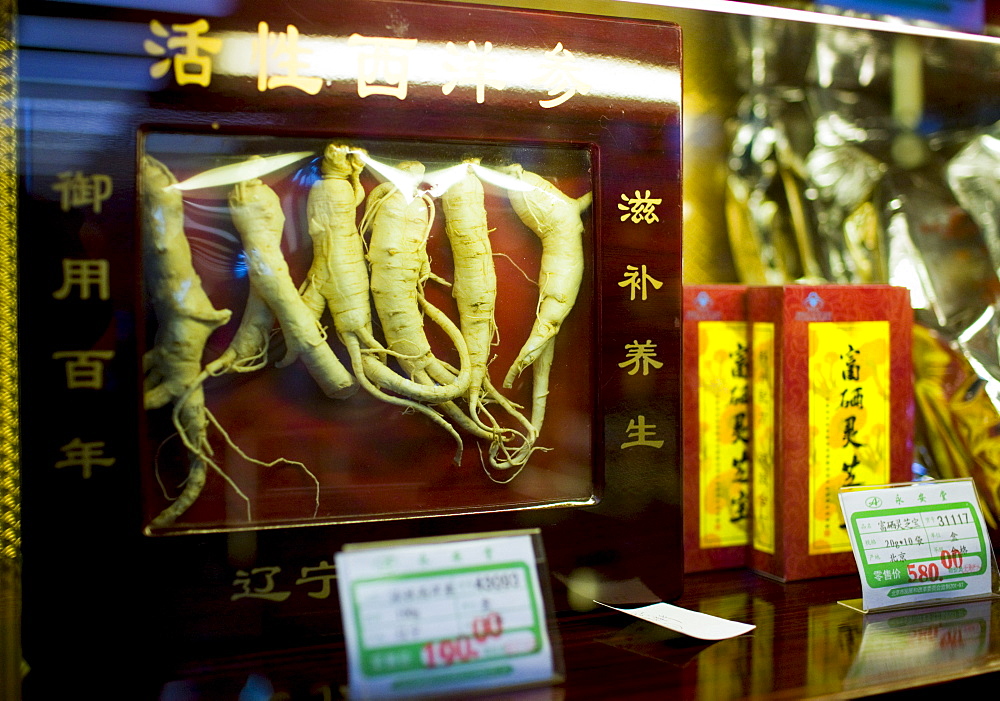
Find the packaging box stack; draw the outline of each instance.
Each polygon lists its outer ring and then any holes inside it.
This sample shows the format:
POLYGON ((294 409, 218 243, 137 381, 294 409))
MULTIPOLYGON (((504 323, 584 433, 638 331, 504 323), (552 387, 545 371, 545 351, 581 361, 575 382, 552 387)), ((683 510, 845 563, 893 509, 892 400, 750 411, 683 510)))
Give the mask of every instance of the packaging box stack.
POLYGON ((836 495, 842 486, 883 484, 911 480, 913 421, 911 345, 913 317, 907 289, 883 285, 791 286, 748 288, 747 307, 751 329, 752 497, 752 569, 785 581, 852 573, 856 567, 836 495))
POLYGON ((746 314, 746 287, 737 285, 690 285, 683 289, 683 463, 685 572, 745 567, 748 563, 750 508, 750 448, 749 382, 750 374, 749 332, 746 314))

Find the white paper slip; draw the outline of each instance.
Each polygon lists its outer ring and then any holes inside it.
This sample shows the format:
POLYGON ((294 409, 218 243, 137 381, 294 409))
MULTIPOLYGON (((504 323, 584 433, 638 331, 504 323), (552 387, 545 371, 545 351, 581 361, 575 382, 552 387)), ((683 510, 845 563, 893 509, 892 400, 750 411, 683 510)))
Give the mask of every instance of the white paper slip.
POLYGON ((706 640, 721 640, 739 636, 754 629, 755 625, 737 622, 667 604, 662 602, 633 609, 623 609, 596 601, 601 605, 695 638, 706 640))

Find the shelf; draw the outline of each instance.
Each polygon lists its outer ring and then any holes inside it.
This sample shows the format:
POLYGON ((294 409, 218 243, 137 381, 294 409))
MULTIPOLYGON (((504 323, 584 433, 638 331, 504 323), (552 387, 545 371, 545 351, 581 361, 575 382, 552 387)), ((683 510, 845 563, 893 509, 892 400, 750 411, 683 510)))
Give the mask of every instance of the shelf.
MULTIPOLYGON (((623 614, 602 609, 560 617, 558 622, 566 669, 565 679, 561 684, 502 696, 517 701, 552 699, 634 699, 643 698, 756 699, 849 698, 885 694, 944 683, 956 689, 983 684, 982 675, 1000 674, 1000 633, 996 624, 1000 609, 997 601, 939 607, 917 614, 912 611, 866 617, 837 603, 861 595, 856 576, 819 579, 785 584, 742 570, 686 576, 684 593, 677 605, 757 625, 748 635, 709 644, 687 638, 623 614)), ((160 681, 148 680, 141 687, 160 699, 235 698, 250 684, 272 691, 270 698, 338 699, 347 681, 344 648, 335 641, 328 645, 226 659, 204 659, 175 669, 160 681)))
POLYGON ((861 596, 857 576, 813 580, 783 584, 744 570, 687 576, 681 606, 757 625, 749 635, 705 645, 643 623, 622 614, 601 614, 562 622, 567 664, 566 698, 666 696, 721 699, 756 698, 846 698, 867 696, 962 679, 1000 671, 1000 638, 993 623, 1000 611, 1000 604, 988 602, 936 608, 919 616, 909 612, 864 616, 836 602, 861 596))

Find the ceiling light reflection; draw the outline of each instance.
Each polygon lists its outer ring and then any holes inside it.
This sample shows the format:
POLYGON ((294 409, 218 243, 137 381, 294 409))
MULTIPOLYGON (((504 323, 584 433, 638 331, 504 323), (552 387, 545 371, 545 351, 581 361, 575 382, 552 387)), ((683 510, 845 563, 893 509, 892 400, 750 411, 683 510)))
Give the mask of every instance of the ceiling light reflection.
MULTIPOLYGON (((486 84, 486 97, 502 83, 504 90, 538 93, 541 99, 553 97, 552 86, 558 85, 557 95, 569 90, 591 98, 679 104, 681 97, 681 78, 678 68, 637 61, 627 61, 617 56, 572 52, 571 62, 560 66, 565 71, 571 71, 574 82, 550 83, 552 67, 545 62, 552 49, 494 46, 489 49, 489 80, 486 84)), ((405 62, 407 85, 442 86, 454 84, 453 88, 477 88, 477 76, 462 65, 462 60, 479 60, 484 56, 464 53, 468 47, 449 47, 449 42, 418 40, 410 47, 395 50, 391 58, 397 62, 405 62)), ((370 47, 352 45, 348 37, 314 36, 299 35, 298 50, 303 65, 298 72, 303 76, 318 77, 328 82, 359 82, 359 74, 364 75, 361 64, 373 61, 370 47)), ((213 60, 214 74, 242 77, 258 77, 261 71, 258 32, 222 32, 214 35, 222 39, 224 48, 213 60)))

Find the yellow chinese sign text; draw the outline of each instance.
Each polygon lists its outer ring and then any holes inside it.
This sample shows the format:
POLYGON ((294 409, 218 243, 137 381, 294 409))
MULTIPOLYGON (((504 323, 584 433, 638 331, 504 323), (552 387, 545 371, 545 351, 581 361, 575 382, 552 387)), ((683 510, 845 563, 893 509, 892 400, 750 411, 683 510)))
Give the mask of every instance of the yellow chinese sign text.
POLYGON ((275 576, 281 572, 280 567, 274 566, 272 567, 257 567, 250 570, 238 570, 233 583, 233 587, 237 587, 241 590, 231 595, 230 600, 235 601, 243 598, 260 599, 280 602, 285 600, 292 594, 287 591, 275 591, 275 576))
POLYGON ((648 188, 643 195, 637 189, 632 197, 622 194, 620 198, 624 201, 618 204, 618 209, 626 212, 619 217, 622 222, 629 220, 633 223, 645 223, 650 224, 658 222, 659 218, 655 212, 656 206, 662 204, 662 198, 652 198, 648 188))
POLYGON ((104 385, 104 363, 114 357, 114 351, 83 350, 81 351, 61 351, 53 354, 52 358, 56 360, 65 360, 66 385, 68 389, 102 389, 104 385))
POLYGON ((469 41, 464 51, 457 48, 453 42, 448 42, 446 47, 451 58, 445 64, 446 69, 454 78, 442 86, 442 93, 448 96, 461 81, 473 84, 476 89, 476 102, 482 104, 485 100, 485 90, 487 86, 502 91, 506 86, 506 82, 499 76, 499 67, 496 60, 492 55, 493 44, 487 40, 480 51, 474 41, 469 41))
POLYGON ((566 102, 578 93, 587 95, 591 86, 582 79, 582 70, 571 52, 563 47, 562 43, 558 42, 553 50, 545 54, 542 82, 552 99, 539 101, 539 105, 544 108, 553 108, 566 102))
POLYGON ((301 585, 311 583, 315 583, 319 585, 318 589, 306 592, 309 597, 317 599, 328 599, 331 593, 331 584, 335 577, 336 573, 335 568, 325 560, 321 560, 319 564, 313 567, 305 566, 301 568, 301 577, 296 580, 296 585, 301 585))
POLYGON ((54 467, 58 469, 65 468, 81 468, 83 478, 87 479, 91 477, 94 466, 108 467, 116 463, 114 458, 104 456, 105 443, 100 441, 85 442, 76 437, 72 441, 60 448, 65 457, 55 463, 54 467))
POLYGON ((630 300, 635 302, 637 294, 642 302, 648 299, 648 287, 658 290, 664 284, 647 273, 647 266, 644 264, 638 267, 631 265, 626 265, 626 271, 622 280, 618 283, 619 287, 627 288, 630 292, 630 300))
MULTIPOLYGON (((273 566, 262 566, 237 570, 232 586, 237 590, 230 595, 230 602, 245 599, 265 600, 275 602, 282 602, 288 600, 294 592, 280 587, 279 576, 288 580, 290 576, 283 575, 281 566, 273 566)), ((328 599, 335 590, 336 569, 326 560, 320 560, 315 566, 301 566, 301 575, 294 581, 296 597, 304 594, 313 599, 328 599)))
POLYGON ((300 59, 311 51, 299 46, 299 31, 294 25, 287 25, 286 32, 275 33, 270 31, 269 26, 265 21, 258 24, 258 36, 256 46, 258 73, 257 87, 259 91, 284 87, 292 87, 311 95, 316 95, 324 83, 320 77, 311 77, 299 74, 306 67, 300 59), (271 70, 272 63, 276 70, 271 70))
POLYGON ((407 98, 409 66, 409 53, 417 46, 417 39, 368 37, 353 33, 348 39, 348 45, 359 47, 358 60, 357 93, 362 98, 372 95, 387 95, 403 100, 407 98))
POLYGON ((53 293, 53 297, 60 300, 67 299, 75 287, 78 291, 79 297, 83 301, 90 299, 92 291, 96 290, 97 295, 100 300, 106 300, 110 299, 109 261, 105 259, 62 259, 63 281, 61 288, 53 293))
POLYGON ((617 364, 621 368, 628 368, 628 375, 635 375, 640 372, 644 375, 648 375, 651 367, 653 369, 659 369, 663 366, 662 362, 656 360, 656 344, 649 340, 644 343, 636 341, 626 345, 626 360, 617 364))
POLYGON ((161 23, 155 20, 150 22, 150 30, 159 39, 166 39, 165 47, 156 41, 148 39, 144 42, 144 50, 151 56, 164 56, 150 67, 150 75, 155 78, 162 78, 173 65, 175 78, 179 85, 194 84, 206 87, 210 84, 212 69, 211 55, 218 54, 222 48, 222 39, 205 36, 209 30, 209 23, 204 19, 200 19, 192 23, 171 25, 172 32, 167 30, 161 23), (179 50, 168 57, 168 50, 179 50))
POLYGON ((60 193, 60 206, 62 211, 67 212, 72 208, 90 207, 96 215, 101 212, 103 203, 110 198, 112 191, 112 181, 109 176, 101 174, 84 175, 81 171, 68 171, 57 174, 58 181, 52 185, 52 189, 60 193))
POLYGON ((656 439, 656 424, 647 423, 645 415, 639 415, 636 419, 630 420, 627 430, 627 433, 630 440, 623 443, 619 446, 623 449, 639 446, 645 446, 659 448, 663 447, 664 441, 656 439))
MULTIPOLYGON (((439 42, 392 36, 365 36, 355 32, 344 38, 303 36, 295 24, 286 24, 283 31, 275 31, 267 21, 259 21, 246 59, 237 59, 238 66, 232 65, 228 41, 240 46, 243 40, 239 33, 230 31, 214 37, 205 18, 185 24, 166 25, 155 19, 148 24, 151 36, 143 41, 144 52, 155 59, 149 68, 150 77, 162 78, 172 71, 177 85, 211 86, 214 62, 218 62, 224 75, 255 75, 259 92, 288 87, 316 96, 326 84, 332 84, 331 69, 339 74, 340 67, 328 65, 330 45, 345 42, 353 51, 357 86, 357 96, 364 98, 378 94, 407 100, 412 64, 416 64, 420 84, 428 84, 428 71, 439 77, 441 93, 451 96, 459 87, 472 87, 476 102, 485 103, 487 88, 503 91, 513 84, 522 85, 527 73, 529 87, 549 96, 538 100, 538 105, 545 109, 557 108, 577 95, 588 95, 592 88, 586 77, 586 63, 557 41, 552 49, 539 48, 529 52, 513 47, 496 47, 493 42, 468 40, 439 42), (528 70, 512 59, 515 55, 527 57, 532 63, 528 70)), ((649 222, 658 220, 651 208, 661 200, 640 197, 638 190, 635 205, 642 209, 641 220, 649 222)))

